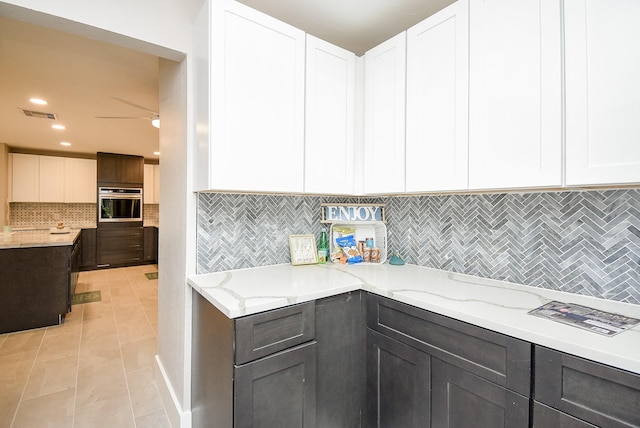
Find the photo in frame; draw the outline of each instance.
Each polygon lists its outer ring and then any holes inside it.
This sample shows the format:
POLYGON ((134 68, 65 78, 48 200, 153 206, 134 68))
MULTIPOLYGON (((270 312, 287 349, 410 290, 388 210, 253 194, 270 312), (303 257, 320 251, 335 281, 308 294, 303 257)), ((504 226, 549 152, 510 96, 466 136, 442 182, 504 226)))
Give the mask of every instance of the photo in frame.
POLYGON ((300 235, 289 235, 289 242, 291 258, 291 265, 299 265, 318 264, 318 255, 316 246, 315 237, 313 234, 304 234, 300 235))

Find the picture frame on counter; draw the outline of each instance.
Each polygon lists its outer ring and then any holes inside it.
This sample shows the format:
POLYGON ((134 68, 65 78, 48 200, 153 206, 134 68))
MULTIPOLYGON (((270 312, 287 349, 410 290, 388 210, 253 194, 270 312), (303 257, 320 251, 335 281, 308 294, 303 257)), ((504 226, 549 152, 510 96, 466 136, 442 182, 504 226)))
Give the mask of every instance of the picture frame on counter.
POLYGON ((318 255, 314 234, 302 234, 298 235, 289 235, 289 242, 291 258, 291 264, 295 266, 300 265, 318 264, 318 255))

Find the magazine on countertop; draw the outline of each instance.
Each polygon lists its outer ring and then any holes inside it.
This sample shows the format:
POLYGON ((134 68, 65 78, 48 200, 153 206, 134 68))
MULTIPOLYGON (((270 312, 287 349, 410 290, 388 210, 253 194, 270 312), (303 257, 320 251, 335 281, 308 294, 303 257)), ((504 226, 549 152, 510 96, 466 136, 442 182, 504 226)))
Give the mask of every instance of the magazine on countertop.
POLYGON ((640 319, 633 318, 622 315, 602 311, 592 308, 572 303, 565 303, 557 301, 552 301, 528 312, 529 314, 550 319, 607 336, 613 336, 634 327, 640 323, 640 319))

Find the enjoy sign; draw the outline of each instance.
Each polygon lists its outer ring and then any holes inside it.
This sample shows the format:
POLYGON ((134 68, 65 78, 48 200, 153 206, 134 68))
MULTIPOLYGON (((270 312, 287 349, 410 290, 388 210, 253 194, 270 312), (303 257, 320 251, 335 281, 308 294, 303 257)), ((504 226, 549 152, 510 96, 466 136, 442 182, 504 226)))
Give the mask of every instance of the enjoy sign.
POLYGON ((349 221, 379 221, 386 222, 383 204, 371 205, 366 204, 360 205, 349 205, 321 204, 322 214, 321 222, 326 223, 331 223, 349 221))

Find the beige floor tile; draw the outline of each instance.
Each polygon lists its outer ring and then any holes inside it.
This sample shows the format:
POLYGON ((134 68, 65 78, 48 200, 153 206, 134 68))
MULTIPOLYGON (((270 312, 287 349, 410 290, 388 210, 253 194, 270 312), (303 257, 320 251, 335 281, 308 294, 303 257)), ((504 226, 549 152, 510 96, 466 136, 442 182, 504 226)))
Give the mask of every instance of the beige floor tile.
POLYGON ((37 362, 41 362, 50 359, 65 357, 70 357, 77 358, 80 341, 80 332, 70 332, 70 333, 51 336, 52 335, 45 335, 38 353, 37 362))
POLYGON ((8 336, 8 334, 0 334, 0 348, 8 336))
POLYGON ((153 367, 155 363, 155 356, 157 353, 157 340, 155 336, 144 340, 123 344, 121 348, 124 367, 127 373, 149 367, 153 367))
POLYGON ((76 408, 83 408, 108 399, 122 395, 128 395, 124 371, 121 359, 118 358, 113 360, 107 361, 94 365, 84 367, 78 370, 76 408))
POLYGON ((143 308, 148 320, 152 327, 154 327, 158 325, 158 313, 157 308, 148 310, 144 307, 143 308))
POLYGON ((136 417, 136 428, 171 428, 171 426, 164 410, 160 409, 143 416, 136 417))
POLYGON ((22 399, 26 400, 66 390, 75 388, 76 384, 77 368, 77 355, 70 357, 66 356, 59 358, 49 359, 42 361, 36 360, 24 391, 22 399))
POLYGON ((82 341, 80 346, 78 367, 80 369, 101 364, 108 361, 116 359, 121 357, 121 352, 117 334, 114 333, 110 335, 93 337, 82 341))
POLYGON ((37 329, 35 330, 30 330, 22 332, 9 334, 6 339, 0 347, 0 356, 31 351, 37 351, 39 348, 46 329, 37 329))
POLYGON ((84 304, 84 312, 83 317, 84 321, 90 320, 94 319, 105 318, 113 319, 114 315, 113 308, 110 302, 99 302, 84 304))
POLYGON ((121 345, 133 342, 137 342, 142 340, 156 337, 156 333, 147 319, 145 314, 139 310, 140 315, 131 321, 124 323, 118 323, 117 325, 118 337, 121 345))
POLYGON ((148 414, 154 411, 164 409, 155 384, 152 366, 147 368, 129 373, 127 375, 128 384, 133 412, 136 417, 148 414))
POLYGON ((124 268, 115 268, 113 269, 109 269, 105 272, 107 272, 107 278, 110 284, 111 283, 119 281, 128 280, 128 274, 126 269, 124 268))
POLYGON ((13 426, 15 428, 27 427, 30 428, 37 428, 41 427, 46 428, 60 428, 73 427, 75 390, 69 389, 67 390, 58 392, 27 400, 21 402, 17 412, 13 426))
POLYGON ((31 352, 18 353, 5 356, 0 356, 0 427, 9 427, 13 418, 21 398, 27 381, 37 355, 37 351, 29 351, 31 352))
POLYGON ((111 397, 107 399, 96 402, 86 407, 80 408, 76 408, 75 417, 74 428, 131 428, 135 427, 134 419, 128 395, 126 393, 121 395, 111 397))
POLYGON ((116 326, 114 320, 108 317, 99 318, 91 319, 84 321, 82 327, 82 341, 84 341, 94 337, 99 337, 113 334, 117 333, 116 326))

